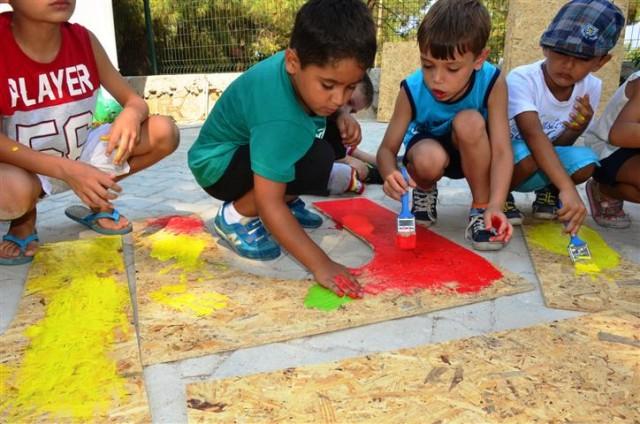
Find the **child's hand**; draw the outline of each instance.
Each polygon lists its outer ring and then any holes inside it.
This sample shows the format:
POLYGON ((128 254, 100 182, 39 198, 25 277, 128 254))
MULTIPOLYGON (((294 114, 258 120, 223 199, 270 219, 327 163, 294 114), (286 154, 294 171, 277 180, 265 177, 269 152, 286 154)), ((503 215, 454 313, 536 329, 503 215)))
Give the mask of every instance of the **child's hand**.
POLYGON ((360 125, 354 117, 347 113, 341 113, 338 117, 336 121, 339 130, 342 138, 342 144, 350 146, 355 146, 360 143, 362 138, 360 125))
POLYGON ((327 265, 314 273, 314 278, 319 284, 335 293, 341 297, 346 295, 352 298, 361 298, 363 295, 363 289, 348 269, 342 265, 332 261, 330 261, 327 265))
POLYGON ((402 195, 411 187, 417 187, 415 182, 409 174, 409 181, 407 182, 402 175, 400 171, 396 169, 389 175, 385 179, 383 186, 383 190, 387 196, 399 201, 402 195))
POLYGON ((121 187, 116 184, 114 176, 105 173, 92 166, 82 162, 70 160, 67 164, 63 171, 65 174, 64 180, 85 204, 91 208, 104 210, 114 208, 110 202, 118 197, 114 192, 121 192, 121 187))
POLYGON ((586 208, 574 186, 565 190, 559 191, 559 198, 563 207, 558 210, 558 219, 565 224, 565 232, 574 235, 578 232, 586 216, 586 208))
POLYGON ((593 116, 593 110, 590 104, 589 97, 590 95, 586 94, 582 97, 578 97, 575 105, 574 106, 574 112, 570 113, 571 121, 569 122, 564 122, 565 127, 575 131, 581 133, 586 129, 590 122, 593 116))
POLYGON ((117 146, 117 151, 113 163, 116 165, 120 165, 130 157, 136 145, 140 142, 141 124, 140 120, 135 110, 125 107, 112 124, 109 139, 108 145, 105 153, 109 156, 117 146))
POLYGON ((508 243, 512 236, 513 228, 501 208, 490 206, 485 209, 484 218, 486 226, 486 230, 494 229, 496 234, 495 236, 491 237, 490 242, 497 242, 508 243))

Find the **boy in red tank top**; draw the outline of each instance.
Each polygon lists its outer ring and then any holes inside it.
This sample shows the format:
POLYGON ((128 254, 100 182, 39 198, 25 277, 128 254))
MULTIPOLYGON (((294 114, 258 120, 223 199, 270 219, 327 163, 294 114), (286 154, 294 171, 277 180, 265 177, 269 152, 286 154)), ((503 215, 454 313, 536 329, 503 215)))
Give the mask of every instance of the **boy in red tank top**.
POLYGON ((177 148, 179 135, 177 127, 169 117, 149 116, 147 104, 131 88, 110 62, 102 46, 93 34, 82 26, 68 22, 75 8, 75 0, 0 0, 11 5, 13 12, 0 13, 0 42, 2 46, 0 67, 0 220, 11 220, 10 228, 0 244, 0 266, 30 262, 36 250, 36 203, 42 197, 71 188, 88 207, 74 205, 65 211, 67 216, 103 234, 121 234, 131 231, 131 224, 115 210, 112 202, 121 190, 117 181, 157 162, 177 148), (112 124, 91 128, 98 91, 101 85, 123 106, 123 110, 112 124))

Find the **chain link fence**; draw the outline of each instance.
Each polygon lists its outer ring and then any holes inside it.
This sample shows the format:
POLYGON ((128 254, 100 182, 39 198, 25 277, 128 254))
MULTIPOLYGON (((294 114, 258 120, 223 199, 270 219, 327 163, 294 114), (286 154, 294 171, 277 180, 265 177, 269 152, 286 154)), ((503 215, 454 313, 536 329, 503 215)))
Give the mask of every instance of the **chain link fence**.
MULTIPOLYGON (((120 63, 124 74, 135 75, 152 74, 154 66, 157 73, 166 74, 232 72, 242 71, 259 61, 286 47, 296 12, 305 0, 145 0, 151 20, 145 29, 143 4, 138 0, 113 0, 120 63)), ((434 0, 364 0, 372 12, 377 28, 379 46, 388 41, 415 40, 418 26, 427 9, 434 0)), ((484 0, 493 18, 493 29, 491 38, 492 60, 499 61, 503 50, 505 25, 508 0, 484 0)))
MULTIPOLYGON (((123 74, 132 75, 237 72, 243 71, 257 62, 286 47, 296 11, 306 0, 142 0, 113 0, 119 56, 123 74), (145 26, 144 2, 148 7, 149 25, 145 26)), ((388 41, 415 40, 419 23, 433 0, 364 0, 372 12, 377 28, 379 46, 388 41)), ((491 51, 490 61, 500 63, 504 47, 505 27, 509 0, 483 0, 492 17, 492 31, 489 43, 491 51)), ((640 24, 636 24, 636 13, 640 0, 629 0, 629 19, 625 39, 627 66, 634 69, 640 67, 640 24)), ((381 63, 379 56, 375 64, 381 63)))

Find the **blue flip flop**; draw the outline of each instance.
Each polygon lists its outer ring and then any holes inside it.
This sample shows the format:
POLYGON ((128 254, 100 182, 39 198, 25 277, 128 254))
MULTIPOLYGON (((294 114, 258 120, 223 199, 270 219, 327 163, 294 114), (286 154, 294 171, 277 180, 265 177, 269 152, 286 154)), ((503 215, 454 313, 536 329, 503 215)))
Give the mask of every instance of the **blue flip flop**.
POLYGON ((117 223, 120 218, 120 213, 115 209, 110 212, 99 212, 95 213, 85 206, 76 205, 67 208, 65 211, 65 215, 71 219, 89 228, 98 233, 106 235, 121 235, 126 234, 132 231, 132 226, 130 222, 126 227, 116 230, 104 228, 98 224, 97 220, 105 218, 110 219, 117 223))
POLYGON ((7 234, 2 237, 2 241, 7 241, 15 244, 19 248, 20 252, 18 256, 6 258, 0 258, 0 265, 20 265, 28 263, 33 260, 34 256, 26 256, 25 253, 29 243, 35 241, 39 241, 38 235, 35 232, 23 239, 22 239, 10 234, 7 234))

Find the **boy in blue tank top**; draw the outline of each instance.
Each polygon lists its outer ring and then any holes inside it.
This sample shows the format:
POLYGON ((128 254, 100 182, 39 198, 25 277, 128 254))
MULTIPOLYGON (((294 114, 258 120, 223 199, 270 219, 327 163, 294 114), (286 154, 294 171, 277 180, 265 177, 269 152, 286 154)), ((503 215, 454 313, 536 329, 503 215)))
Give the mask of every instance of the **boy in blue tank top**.
MULTIPOLYGON (((334 154, 330 145, 322 139, 325 129, 326 117, 340 112, 374 60, 376 49, 375 27, 369 11, 361 0, 309 0, 297 13, 288 49, 257 64, 234 81, 223 94, 208 117, 188 155, 189 166, 198 183, 213 197, 225 201, 214 220, 214 229, 241 256, 261 260, 274 259, 280 255, 280 245, 312 272, 316 281, 340 295, 361 296, 363 291, 357 281, 344 266, 333 261, 308 237, 303 228, 317 228, 322 222, 320 216, 309 211, 298 195, 303 194, 326 195, 334 154)), ((360 130, 355 119, 345 112, 336 119, 345 145, 360 142, 360 130)))
POLYGON ((436 182, 443 176, 456 179, 467 178, 473 199, 465 232, 465 236, 476 250, 498 250, 508 242, 513 230, 502 210, 506 198, 513 169, 513 158, 510 143, 507 115, 507 90, 504 78, 496 67, 486 61, 489 52, 486 46, 491 26, 489 13, 479 0, 440 0, 429 9, 418 30, 418 37, 422 66, 402 82, 392 117, 377 155, 380 172, 385 181, 383 187, 386 194, 397 200, 408 188, 413 187, 413 212, 418 220, 428 225, 434 224, 437 218, 436 203, 437 195, 436 182), (405 148, 404 163, 410 175, 409 182, 405 181, 397 166, 396 157, 402 143, 405 148))

